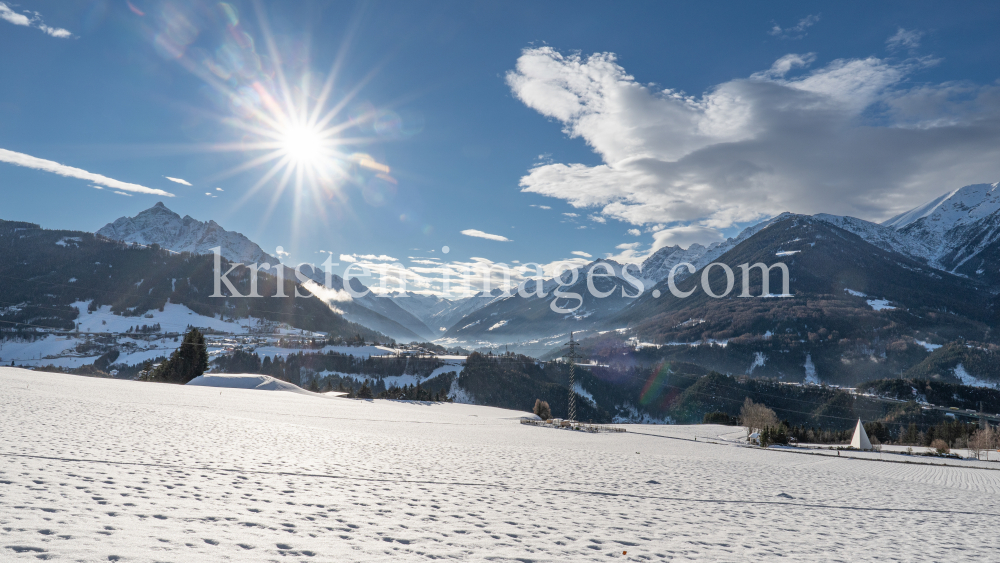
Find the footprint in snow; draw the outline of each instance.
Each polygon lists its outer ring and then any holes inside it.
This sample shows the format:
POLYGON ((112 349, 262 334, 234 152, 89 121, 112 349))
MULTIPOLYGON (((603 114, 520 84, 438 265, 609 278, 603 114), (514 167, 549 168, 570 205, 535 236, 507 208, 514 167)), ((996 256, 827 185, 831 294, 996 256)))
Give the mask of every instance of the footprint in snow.
POLYGON ((783 492, 783 493, 778 494, 777 496, 783 498, 792 499, 796 498, 788 494, 783 492))

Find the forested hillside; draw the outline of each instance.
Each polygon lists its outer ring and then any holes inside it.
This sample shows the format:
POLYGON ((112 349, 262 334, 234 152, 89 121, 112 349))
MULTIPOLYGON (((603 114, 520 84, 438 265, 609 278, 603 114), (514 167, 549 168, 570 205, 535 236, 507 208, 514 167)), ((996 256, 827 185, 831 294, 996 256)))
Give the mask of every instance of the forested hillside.
MULTIPOLYGON (((168 303, 183 304, 197 314, 225 319, 260 318, 307 330, 327 332, 332 336, 351 338, 359 335, 368 340, 387 340, 382 335, 345 319, 326 304, 289 280, 284 283, 284 297, 275 297, 277 286, 275 277, 262 273, 258 275, 257 288, 260 298, 234 297, 222 286, 224 298, 213 298, 213 256, 170 252, 154 247, 149 248, 112 241, 86 232, 46 230, 32 223, 0 221, 0 310, 1 330, 7 333, 31 334, 37 328, 73 330, 78 313, 72 303, 88 301, 92 311, 105 304, 117 315, 141 317, 148 311, 161 310, 168 303), (307 297, 294 298, 296 288, 307 297)), ((250 269, 239 265, 228 277, 241 295, 249 295, 251 288, 250 269)), ((229 270, 229 262, 222 260, 222 272, 229 270)))

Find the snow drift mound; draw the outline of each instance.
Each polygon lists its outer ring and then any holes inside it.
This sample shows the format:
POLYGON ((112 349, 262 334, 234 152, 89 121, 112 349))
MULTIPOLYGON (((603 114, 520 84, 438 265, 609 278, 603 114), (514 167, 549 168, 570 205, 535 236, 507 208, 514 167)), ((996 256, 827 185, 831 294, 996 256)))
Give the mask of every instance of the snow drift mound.
POLYGON ((271 376, 258 374, 206 374, 192 379, 187 385, 215 387, 221 388, 267 390, 288 391, 311 395, 316 395, 291 383, 279 380, 271 376))

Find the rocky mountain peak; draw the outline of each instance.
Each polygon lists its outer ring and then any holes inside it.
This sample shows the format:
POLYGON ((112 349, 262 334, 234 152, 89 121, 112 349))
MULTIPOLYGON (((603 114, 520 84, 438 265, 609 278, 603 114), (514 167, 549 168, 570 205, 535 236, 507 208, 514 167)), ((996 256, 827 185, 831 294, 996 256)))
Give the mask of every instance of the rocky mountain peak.
POLYGON ((264 251, 256 244, 240 233, 226 230, 212 220, 202 222, 187 215, 183 217, 168 208, 160 201, 153 206, 140 212, 133 217, 121 217, 99 229, 96 234, 114 240, 145 245, 157 244, 162 248, 177 252, 189 252, 197 254, 210 254, 213 247, 221 247, 221 255, 229 261, 247 263, 263 263, 278 264, 280 260, 264 251))

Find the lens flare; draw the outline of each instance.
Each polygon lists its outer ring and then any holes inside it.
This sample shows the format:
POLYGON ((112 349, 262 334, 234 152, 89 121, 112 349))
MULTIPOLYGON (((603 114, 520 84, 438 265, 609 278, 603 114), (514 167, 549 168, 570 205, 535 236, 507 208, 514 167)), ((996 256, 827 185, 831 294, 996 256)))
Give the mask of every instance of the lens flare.
POLYGON ((647 381, 640 395, 640 404, 645 406, 650 404, 663 395, 671 371, 669 362, 664 362, 655 369, 647 381))
POLYGON ((309 42, 271 31, 271 21, 263 4, 255 2, 245 14, 232 1, 215 3, 215 10, 199 10, 181 3, 166 3, 148 14, 143 32, 161 56, 173 60, 202 80, 201 89, 221 112, 217 121, 235 131, 229 141, 190 146, 191 151, 234 152, 244 156, 241 162, 206 179, 214 183, 258 169, 260 173, 238 202, 246 206, 257 193, 269 196, 262 218, 264 224, 291 192, 293 205, 292 236, 296 236, 303 216, 309 214, 324 220, 352 215, 353 193, 371 207, 391 206, 399 187, 388 165, 375 156, 361 152, 367 146, 410 136, 423 130, 423 116, 397 113, 359 98, 359 92, 378 73, 378 66, 349 88, 338 80, 351 43, 346 39, 327 73, 317 73, 311 66, 309 42))

